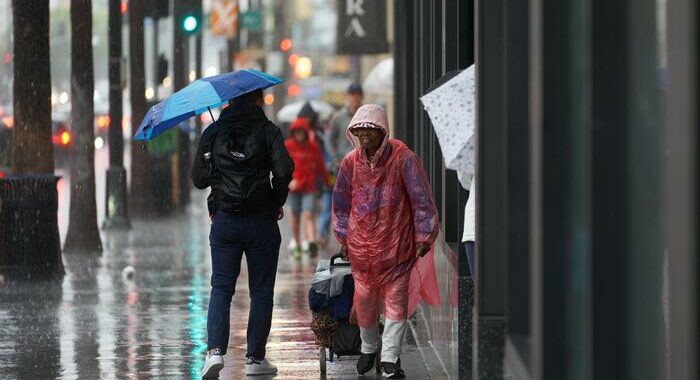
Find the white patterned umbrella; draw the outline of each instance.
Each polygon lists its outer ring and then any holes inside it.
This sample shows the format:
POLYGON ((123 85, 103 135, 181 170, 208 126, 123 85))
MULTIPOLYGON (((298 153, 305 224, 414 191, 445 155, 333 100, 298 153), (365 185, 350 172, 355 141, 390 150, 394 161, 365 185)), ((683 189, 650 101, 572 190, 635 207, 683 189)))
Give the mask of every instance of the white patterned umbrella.
MULTIPOLYGON (((305 100, 302 100, 287 104, 280 109, 277 114, 277 120, 280 122, 292 122, 296 118, 306 102, 305 100)), ((319 120, 328 120, 335 110, 334 110, 333 106, 326 102, 317 100, 311 100, 311 106, 314 111, 319 114, 319 120)))
POLYGON ((428 114, 439 141, 446 167, 459 172, 473 175, 475 171, 475 143, 474 139, 475 133, 475 68, 473 64, 468 69, 448 73, 433 85, 433 89, 420 98, 428 114))
POLYGON ((394 58, 387 58, 379 63, 371 69, 366 78, 363 82, 362 86, 365 92, 369 94, 384 95, 390 95, 393 93, 394 73, 394 58))

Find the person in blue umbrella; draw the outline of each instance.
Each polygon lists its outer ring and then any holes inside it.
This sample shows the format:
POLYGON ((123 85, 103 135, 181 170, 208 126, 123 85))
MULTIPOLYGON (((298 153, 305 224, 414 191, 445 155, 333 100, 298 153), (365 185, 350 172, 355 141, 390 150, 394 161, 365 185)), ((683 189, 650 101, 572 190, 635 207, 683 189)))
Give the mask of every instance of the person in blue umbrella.
POLYGON ((200 189, 212 187, 208 202, 212 223, 210 237, 212 267, 211 290, 207 322, 208 344, 207 358, 202 373, 202 378, 216 378, 223 367, 230 333, 230 308, 243 255, 246 255, 251 299, 247 332, 246 375, 274 375, 278 369, 266 359, 266 345, 271 326, 273 306, 273 296, 281 238, 278 223, 283 217, 282 207, 285 203, 294 168, 279 128, 267 119, 262 108, 263 102, 262 89, 231 99, 228 108, 224 109, 219 119, 204 131, 195 157, 191 175, 194 185, 200 189))

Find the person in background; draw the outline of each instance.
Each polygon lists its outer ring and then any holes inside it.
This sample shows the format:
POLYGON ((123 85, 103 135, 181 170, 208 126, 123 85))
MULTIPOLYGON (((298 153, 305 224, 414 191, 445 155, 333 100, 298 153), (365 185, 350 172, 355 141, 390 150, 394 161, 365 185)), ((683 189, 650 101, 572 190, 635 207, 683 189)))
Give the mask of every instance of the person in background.
POLYGON ((288 185, 292 179, 293 163, 288 154, 279 128, 268 120, 263 110, 263 91, 258 90, 230 100, 230 106, 223 111, 219 119, 207 128, 202 135, 192 168, 191 176, 194 186, 200 189, 212 187, 208 203, 212 221, 210 237, 212 270, 211 289, 207 319, 208 350, 201 376, 205 378, 218 378, 218 373, 224 366, 223 358, 229 346, 231 304, 244 253, 246 257, 251 298, 247 332, 246 375, 274 375, 278 369, 266 359, 266 346, 271 327, 275 281, 281 240, 278 222, 283 216, 283 206, 288 194, 288 185))
POLYGON ((297 115, 298 118, 302 118, 307 119, 311 131, 314 133, 310 136, 312 141, 317 144, 322 151, 327 150, 326 145, 325 131, 320 119, 319 115, 313 108, 310 101, 306 101, 301 109, 297 115))
POLYGON ((466 255, 471 277, 473 278, 475 274, 474 259, 475 233, 475 226, 476 222, 475 213, 475 207, 476 197, 475 184, 476 180, 474 176, 468 173, 458 172, 458 177, 462 187, 469 190, 469 193, 465 209, 464 226, 462 241, 463 249, 466 255))
POLYGON ((289 186, 290 192, 287 202, 291 209, 292 214, 290 221, 293 236, 292 247, 292 254, 294 258, 300 258, 302 251, 309 252, 313 258, 318 252, 315 217, 316 187, 317 179, 321 182, 323 186, 329 186, 328 175, 320 148, 311 138, 311 130, 308 120, 304 118, 297 118, 292 123, 290 129, 290 137, 285 141, 285 145, 294 163, 295 170, 293 174, 293 178, 289 186))
MULTIPOLYGON (((319 115, 312 107, 311 102, 307 101, 303 106, 298 115, 299 118, 304 118, 308 120, 313 132, 311 140, 319 146, 323 155, 325 166, 331 177, 331 183, 334 176, 334 167, 330 153, 328 149, 327 134, 326 129, 319 119, 319 115)), ((317 224, 318 240, 322 247, 326 247, 330 228, 332 189, 330 186, 325 186, 317 179, 317 188, 320 192, 320 207, 317 224)))
POLYGON ((347 127, 356 112, 362 105, 364 97, 362 88, 358 83, 353 83, 348 87, 346 97, 347 105, 335 113, 330 123, 330 129, 328 135, 328 149, 335 168, 337 169, 344 157, 354 149, 351 141, 346 137, 347 127))
POLYGON ((362 343, 361 354, 356 367, 358 374, 363 374, 374 368, 379 354, 384 378, 404 378, 400 360, 401 348, 407 325, 407 319, 417 304, 417 300, 411 300, 411 294, 439 301, 434 265, 433 256, 422 257, 430 252, 439 231, 437 212, 425 172, 417 156, 402 142, 389 138, 386 112, 379 105, 365 105, 358 109, 348 127, 348 134, 356 148, 341 161, 333 197, 334 233, 341 246, 341 254, 351 262, 355 284, 353 311, 360 329, 362 343), (385 316, 384 330, 381 335, 377 324, 381 310, 385 316), (433 289, 428 289, 432 278, 433 289))

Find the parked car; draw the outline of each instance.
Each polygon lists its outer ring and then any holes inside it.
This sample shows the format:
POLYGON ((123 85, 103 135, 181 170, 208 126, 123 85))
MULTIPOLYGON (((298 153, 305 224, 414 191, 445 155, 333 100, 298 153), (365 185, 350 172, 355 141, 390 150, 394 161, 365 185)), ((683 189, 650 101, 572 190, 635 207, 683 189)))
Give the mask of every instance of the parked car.
MULTIPOLYGON (((70 158, 70 151, 73 145, 74 138, 70 123, 70 116, 65 113, 54 113, 51 124, 52 136, 52 143, 54 147, 54 156, 56 167, 64 167, 68 165, 70 158)), ((9 172, 14 124, 14 119, 11 115, 1 110, 7 111, 7 107, 0 107, 0 176, 6 176, 9 172)), ((94 123, 95 129, 95 145, 96 149, 100 149, 104 147, 107 139, 107 133, 110 122, 109 114, 96 114, 94 123)))
POLYGON ((52 120, 52 141, 54 148, 54 158, 56 166, 59 167, 67 166, 70 159, 70 151, 73 144, 73 134, 67 121, 52 120))

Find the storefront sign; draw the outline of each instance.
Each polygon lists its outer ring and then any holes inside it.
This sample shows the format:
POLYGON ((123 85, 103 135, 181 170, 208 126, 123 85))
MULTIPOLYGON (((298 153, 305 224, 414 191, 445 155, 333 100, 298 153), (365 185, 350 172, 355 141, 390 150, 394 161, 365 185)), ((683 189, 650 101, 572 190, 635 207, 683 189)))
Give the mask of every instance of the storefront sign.
POLYGON ((211 10, 209 18, 210 26, 210 34, 218 36, 225 36, 229 38, 234 38, 237 33, 237 29, 239 10, 237 0, 213 0, 211 4, 211 10))
POLYGON ((262 16, 260 11, 250 11, 240 14, 241 22, 241 27, 245 29, 252 30, 260 30, 262 27, 262 16))
POLYGON ((339 15, 338 19, 337 40, 337 54, 350 54, 355 55, 368 54, 387 53, 389 49, 387 38, 386 0, 338 0, 338 7, 339 15))

